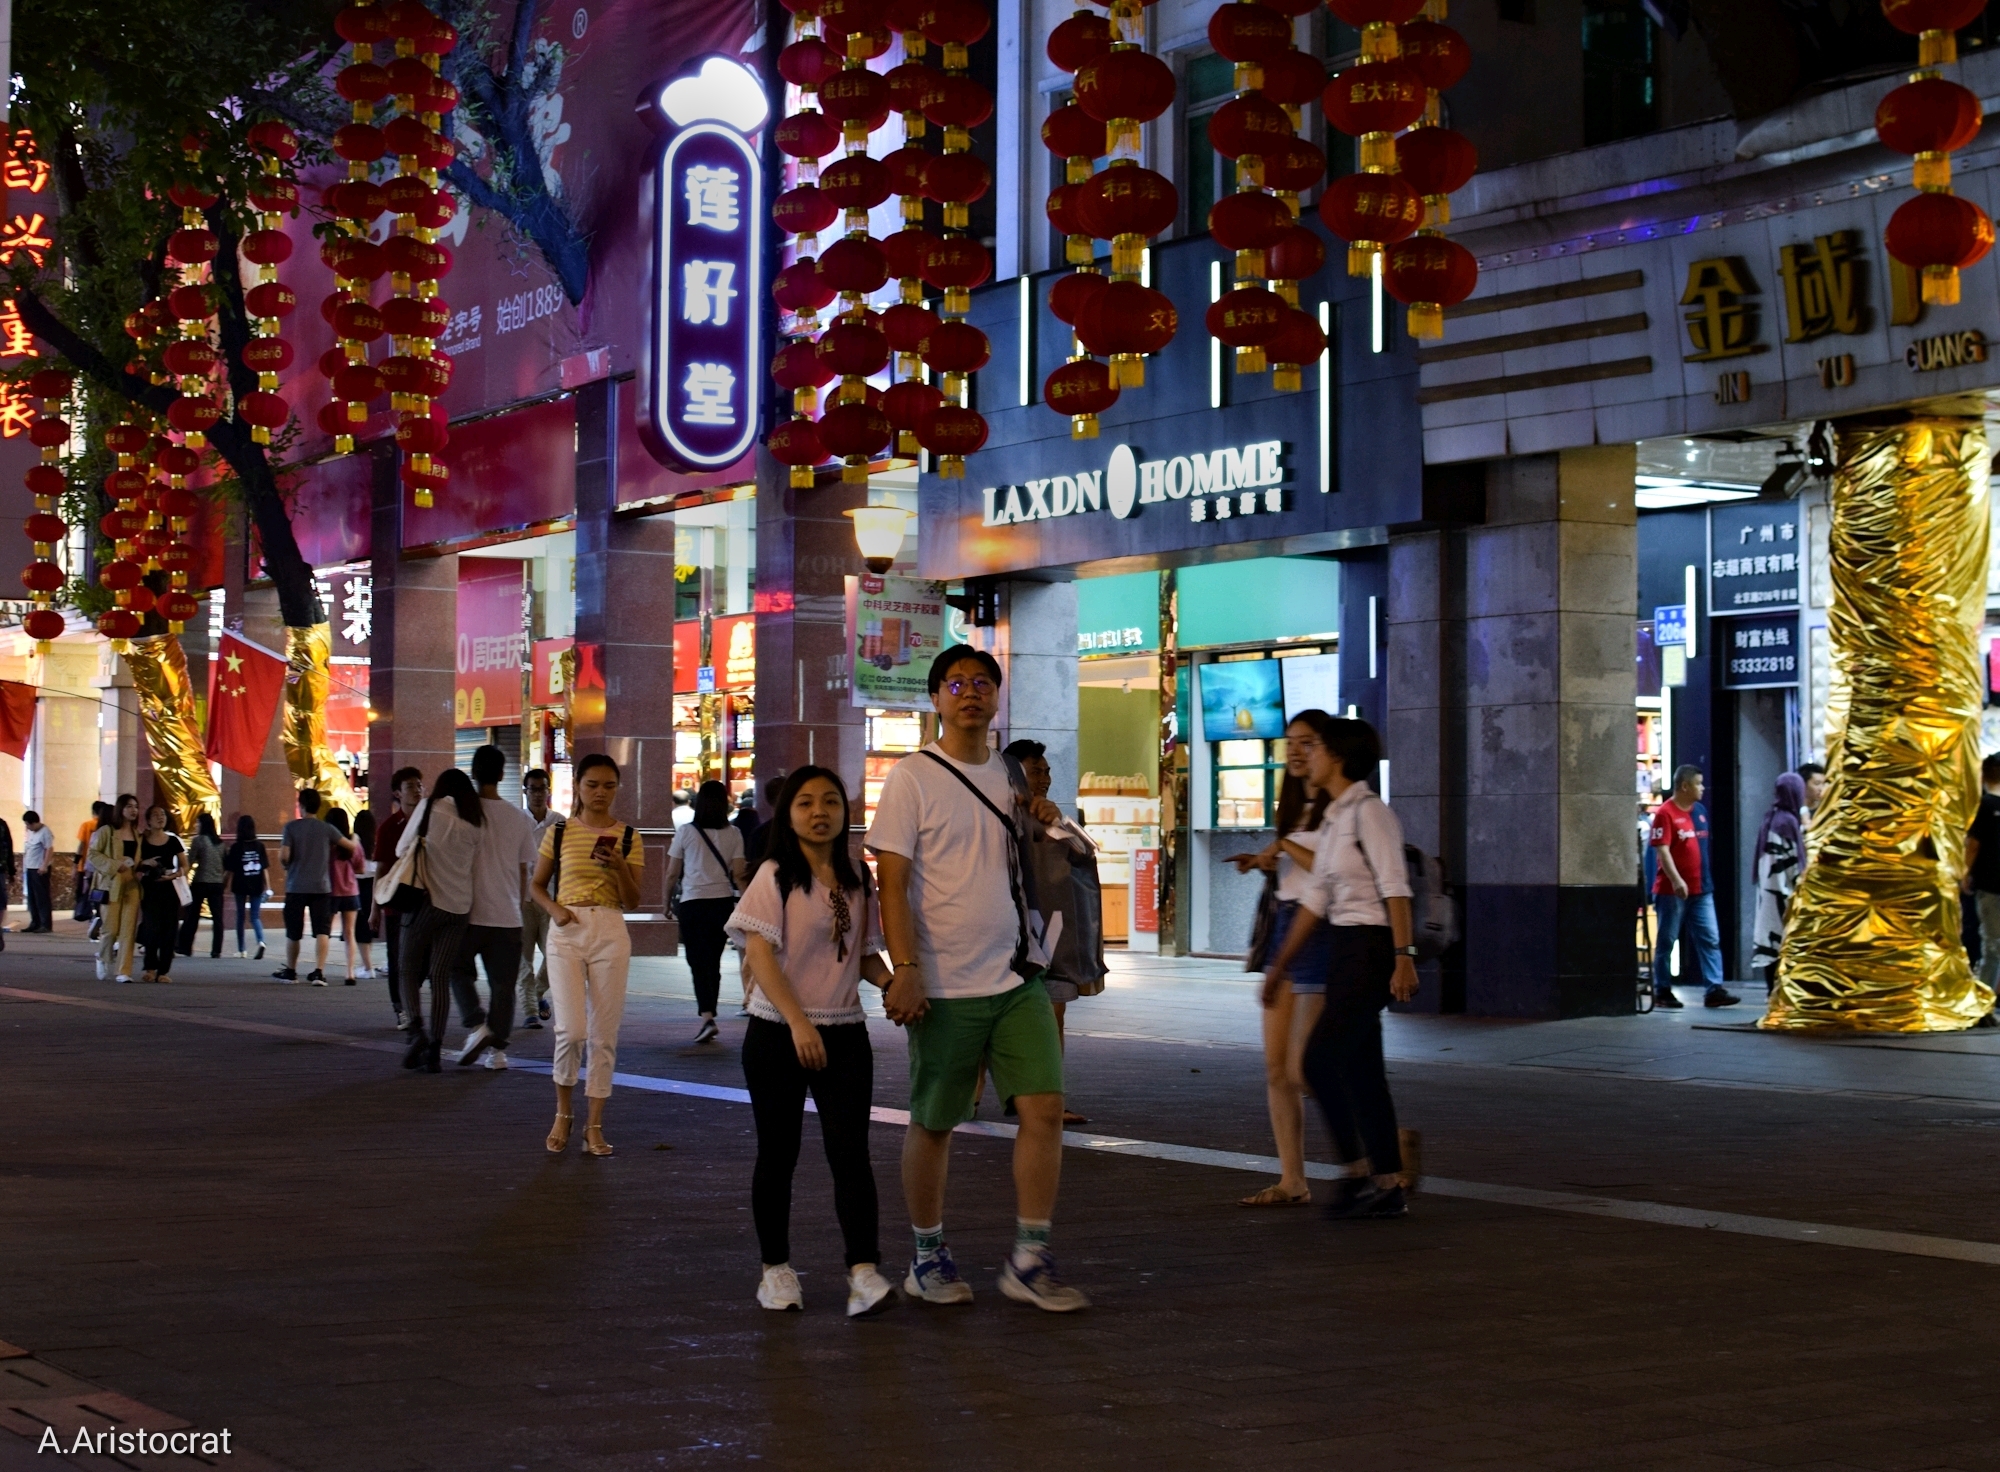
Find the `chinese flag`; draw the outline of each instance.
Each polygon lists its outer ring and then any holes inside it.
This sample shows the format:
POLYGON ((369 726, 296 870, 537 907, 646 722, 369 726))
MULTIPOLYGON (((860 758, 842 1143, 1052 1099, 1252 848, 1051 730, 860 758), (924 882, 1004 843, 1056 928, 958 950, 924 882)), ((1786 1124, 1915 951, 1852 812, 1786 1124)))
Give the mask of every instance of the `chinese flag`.
POLYGON ((19 759, 24 757, 33 733, 37 695, 36 687, 18 682, 0 681, 0 753, 19 759))
POLYGON ((255 775, 260 767, 269 732, 279 704, 288 667, 286 659, 230 633, 224 633, 213 667, 206 748, 208 758, 244 775, 255 775))

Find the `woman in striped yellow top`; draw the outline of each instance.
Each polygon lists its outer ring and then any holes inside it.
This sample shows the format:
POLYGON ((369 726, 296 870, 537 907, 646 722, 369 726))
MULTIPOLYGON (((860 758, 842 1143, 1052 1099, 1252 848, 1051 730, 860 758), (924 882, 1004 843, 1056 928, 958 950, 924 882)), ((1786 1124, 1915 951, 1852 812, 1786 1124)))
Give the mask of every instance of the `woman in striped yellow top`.
POLYGON ((617 763, 601 752, 582 756, 575 769, 576 813, 545 831, 532 884, 532 898, 552 919, 546 950, 555 1035, 553 1074, 557 1095, 557 1118, 545 1144, 552 1154, 566 1149, 573 1117, 572 1102, 583 1042, 588 1042, 588 1116, 583 1151, 597 1157, 614 1153, 602 1134, 602 1110, 611 1090, 631 952, 624 912, 637 906, 643 851, 632 828, 610 817, 620 781, 617 763))

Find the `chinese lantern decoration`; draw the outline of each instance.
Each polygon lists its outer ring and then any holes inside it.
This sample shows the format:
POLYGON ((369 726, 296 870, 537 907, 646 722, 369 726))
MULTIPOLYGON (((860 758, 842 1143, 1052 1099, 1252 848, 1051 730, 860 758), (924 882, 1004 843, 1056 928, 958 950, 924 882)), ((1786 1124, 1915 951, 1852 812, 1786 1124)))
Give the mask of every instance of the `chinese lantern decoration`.
POLYGON ((1073 439, 1096 438, 1099 431, 1098 416, 1115 404, 1119 396, 1119 389, 1106 365, 1087 355, 1079 355, 1053 370, 1044 383, 1043 398, 1050 408, 1071 418, 1073 439))
MULTIPOLYGON (((1270 289, 1296 309, 1300 282, 1323 268, 1325 249, 1312 231, 1298 224, 1300 193, 1318 184, 1325 174, 1325 155, 1315 144, 1296 136, 1305 106, 1320 99, 1325 83, 1324 68, 1318 59, 1297 49, 1287 23, 1284 48, 1265 55, 1255 64, 1255 79, 1264 98, 1282 108, 1290 125, 1286 135, 1260 140, 1256 163, 1263 187, 1284 205, 1293 222, 1280 238, 1263 248, 1264 273, 1270 289)), ((1265 344, 1266 357, 1272 367, 1274 388, 1288 392, 1298 387, 1296 365, 1268 355, 1271 344, 1265 344)), ((1265 0, 1269 7, 1292 20, 1317 8, 1297 0, 1265 0)))
POLYGON ((245 297, 254 336, 242 351, 243 364, 258 374, 258 388, 242 396, 236 404, 237 417, 250 424, 253 442, 271 444, 273 431, 281 429, 290 417, 289 405, 277 394, 279 374, 291 366, 294 356, 292 346, 279 335, 283 318, 296 308, 296 295, 277 283, 278 267, 292 255, 292 238, 281 229, 284 214, 296 213, 299 197, 296 182, 285 175, 283 166, 298 154, 298 138, 288 126, 273 119, 253 125, 248 140, 260 157, 261 177, 253 181, 248 192, 249 202, 260 214, 260 228, 244 236, 241 253, 251 264, 245 297))
POLYGON ((42 369, 26 380, 27 394, 41 401, 40 415, 29 427, 30 440, 40 451, 39 462, 25 473, 26 485, 34 500, 35 511, 26 519, 25 530, 33 546, 33 558, 21 577, 34 605, 24 619, 23 628, 46 654, 48 642, 63 633, 64 619, 51 607, 55 596, 66 586, 67 576, 54 559, 56 547, 64 541, 69 528, 58 513, 59 499, 67 488, 67 478, 58 460, 70 437, 70 425, 59 416, 72 387, 72 375, 57 369, 42 369))
MULTIPOLYGON (((1045 207, 1050 221, 1065 235, 1065 259, 1076 271, 1051 285, 1051 311, 1073 328, 1080 298, 1097 294, 1107 284, 1095 266, 1095 245, 1089 229, 1076 215, 1075 202, 1078 191, 1092 179, 1097 160, 1106 154, 1107 126, 1072 100, 1052 112, 1040 128, 1044 145, 1054 157, 1063 160, 1064 182, 1052 190, 1045 207)), ((1043 401, 1054 411, 1070 418, 1072 439, 1095 438, 1099 431, 1098 415, 1115 403, 1120 391, 1111 370, 1084 351, 1072 331, 1072 352, 1067 362, 1051 372, 1043 385, 1043 401)), ((1062 71, 1073 73, 1109 55, 1112 26, 1092 12, 1079 10, 1053 29, 1046 46, 1048 58, 1062 71)))
POLYGON ((1478 279, 1477 263, 1466 248, 1428 229, 1388 249, 1385 254, 1384 287, 1392 297, 1408 306, 1407 323, 1412 338, 1435 339, 1443 336, 1443 310, 1469 297, 1478 279))
POLYGON ((924 298, 923 263, 927 249, 937 238, 925 229, 926 173, 933 156, 923 144, 929 135, 929 112, 945 94, 940 73, 926 62, 930 50, 925 28, 929 7, 925 0, 897 0, 886 13, 887 25, 901 36, 905 59, 885 75, 893 109, 900 114, 906 142, 883 160, 897 204, 901 228, 881 243, 889 278, 897 282, 897 301, 880 313, 880 323, 893 355, 896 380, 883 395, 880 406, 892 426, 894 454, 915 456, 920 449, 916 430, 922 417, 943 401, 941 393, 922 379, 919 346, 939 320, 924 298))
POLYGON ((1294 393, 1302 387, 1304 365, 1318 361, 1326 347, 1326 338, 1318 322, 1306 312, 1294 305, 1287 307, 1278 330, 1264 343, 1264 351, 1272 367, 1274 389, 1294 393))
MULTIPOLYGON (((182 227, 171 234, 167 244, 167 263, 179 268, 179 284, 169 295, 170 308, 178 324, 179 340, 169 344, 164 353, 164 365, 175 380, 179 395, 168 408, 167 419, 197 453, 206 443, 205 433, 221 416, 220 394, 213 377, 221 356, 209 342, 214 301, 207 282, 220 244, 216 233, 207 227, 204 211, 220 197, 213 187, 196 179, 182 179, 169 186, 169 198, 182 208, 182 227)), ((183 156, 192 167, 200 164, 203 140, 191 134, 182 139, 183 156)))
POLYGON ((335 19, 337 33, 351 45, 350 62, 335 76, 334 87, 351 105, 351 121, 336 131, 331 141, 332 152, 347 162, 348 179, 326 188, 322 201, 339 223, 341 233, 322 245, 322 259, 335 275, 336 290, 322 302, 322 314, 333 328, 340 346, 322 357, 320 365, 332 388, 332 401, 320 417, 320 427, 333 436, 336 453, 350 453, 354 447, 354 427, 366 423, 369 403, 384 392, 379 374, 369 363, 369 345, 384 332, 380 315, 370 302, 372 284, 385 270, 381 251, 367 236, 372 223, 388 209, 385 190, 371 181, 371 168, 388 150, 383 130, 374 125, 375 105, 390 95, 393 86, 386 68, 373 61, 375 45, 390 38, 389 6, 364 2, 343 7, 335 19))
POLYGON ((1883 98, 1876 112, 1876 135, 1886 147, 1913 156, 1912 184, 1921 192, 1898 207, 1887 226, 1885 243, 1892 258, 1921 272, 1921 296, 1928 304, 1953 305, 1960 301, 1959 271, 1985 256, 1993 241, 1993 222, 1977 204, 1953 195, 1950 154, 1976 137, 1983 118, 1976 94, 1938 75, 1936 68, 1957 62, 1955 31, 1973 22, 1985 8, 1985 0, 1883 0, 1883 14, 1896 28, 1919 37, 1919 70, 1883 98))
POLYGON ((781 121, 773 135, 777 148, 795 161, 797 184, 773 202, 773 220, 788 236, 792 262, 778 273, 772 289, 775 301, 785 315, 780 331, 787 341, 773 358, 773 381, 792 394, 793 418, 772 430, 765 443, 777 461, 790 467, 790 485, 809 488, 814 483, 814 466, 828 457, 813 420, 820 390, 834 375, 817 357, 814 340, 819 328, 818 312, 834 301, 837 293, 817 272, 818 234, 838 218, 838 208, 818 189, 819 161, 841 143, 844 129, 813 104, 821 85, 842 71, 842 56, 818 36, 814 0, 804 0, 791 20, 796 34, 780 53, 776 65, 783 79, 804 94, 801 108, 781 121))
POLYGON ((1208 136, 1218 155, 1234 160, 1236 192, 1219 201, 1209 214, 1210 235, 1234 256, 1233 288, 1209 307, 1206 320, 1211 335, 1233 347, 1237 373, 1261 372, 1266 365, 1262 345, 1276 330, 1285 303, 1267 288, 1266 249, 1294 224, 1296 200, 1291 206, 1265 190, 1264 155, 1295 139, 1295 118, 1262 92, 1263 64, 1292 49, 1292 24, 1288 17, 1256 0, 1231 0, 1210 16, 1207 35, 1217 53, 1233 63, 1236 95, 1211 117, 1208 136))
POLYGON ((382 264, 391 278, 392 296, 381 308, 382 327, 391 338, 392 352, 379 366, 379 376, 399 417, 398 443, 405 451, 401 477, 419 508, 428 508, 450 479, 448 469, 433 458, 444 445, 444 431, 433 413, 433 402, 448 389, 454 368, 450 357, 434 346, 450 322, 449 306, 439 297, 439 283, 452 267, 451 250, 437 242, 437 233, 457 214, 455 196, 440 187, 438 172, 455 158, 457 146, 440 132, 443 118, 458 107, 457 87, 439 74, 442 58, 457 47, 456 29, 413 0, 399 0, 386 8, 387 35, 394 40, 395 59, 384 70, 399 113, 381 129, 385 150, 397 156, 398 173, 382 187, 385 204, 395 217, 394 232, 381 247, 382 264))

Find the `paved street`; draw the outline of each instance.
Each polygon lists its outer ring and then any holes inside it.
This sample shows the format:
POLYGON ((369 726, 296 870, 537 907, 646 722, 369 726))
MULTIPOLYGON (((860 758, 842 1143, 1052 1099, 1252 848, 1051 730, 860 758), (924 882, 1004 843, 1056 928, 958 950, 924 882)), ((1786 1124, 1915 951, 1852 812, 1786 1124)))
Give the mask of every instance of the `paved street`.
MULTIPOLYGON (((1130 959, 1105 995, 1070 1009, 1073 1103, 1091 1117, 1068 1153, 1055 1243, 1067 1276, 1094 1295, 1088 1314, 1050 1318, 1000 1298, 992 1274, 1012 1236, 1006 1148, 994 1107, 958 1146, 947 1227, 979 1294, 970 1311, 905 1306, 874 1322, 845 1321, 828 1180, 809 1133, 793 1233, 809 1311, 786 1317, 760 1311, 746 1190, 753 1147, 729 1018, 721 1047, 694 1049, 686 970, 676 961, 638 964, 608 1126, 616 1158, 547 1157, 549 1032, 524 1034, 513 1072, 403 1073, 382 982, 315 990, 268 982, 270 963, 180 962, 171 988, 98 984, 78 940, 13 937, 0 961, 0 1045, 7 1063, 0 1201, 0 1467, 455 1469, 1184 1467, 1981 1469, 2000 1464, 2000 1417, 1987 1382, 2000 1345, 2000 1187, 1990 1166, 2000 1123, 2000 1045, 1989 1036, 1826 1045, 1744 1032, 1753 1008, 1545 1024, 1393 1019, 1393 1074, 1405 1123, 1424 1132, 1430 1189, 1403 1223, 1329 1225, 1314 1212, 1237 1210, 1268 1144, 1253 999, 1230 964, 1130 959), (229 1457, 36 1456, 44 1424, 170 1428, 232 1434, 229 1457)), ((887 1258, 906 1250, 893 1123, 874 1131, 887 1258)), ((901 1038, 876 1021, 878 1106, 904 1102, 901 1038)))

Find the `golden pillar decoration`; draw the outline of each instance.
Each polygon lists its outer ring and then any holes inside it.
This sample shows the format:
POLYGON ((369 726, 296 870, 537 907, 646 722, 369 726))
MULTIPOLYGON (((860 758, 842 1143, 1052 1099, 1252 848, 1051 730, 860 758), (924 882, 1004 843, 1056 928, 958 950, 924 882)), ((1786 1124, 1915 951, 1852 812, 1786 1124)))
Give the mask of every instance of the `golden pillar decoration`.
POLYGON ((1983 620, 1989 549, 1987 438, 1979 418, 1936 417, 1845 427, 1837 433, 1837 469, 1832 491, 1828 788, 1809 829, 1812 859, 1793 901, 1765 1028, 1914 1032, 1963 1030, 1993 1009, 1994 994, 1972 976, 1960 937, 1959 876, 1966 832, 1978 806, 1979 719, 1984 693, 1975 635, 1983 620))
POLYGON ((219 791, 211 774, 197 717, 197 699, 191 684, 186 657, 178 636, 166 635, 130 640, 124 656, 140 699, 140 717, 151 760, 158 797, 169 810, 181 835, 192 835, 199 813, 207 811, 220 826, 222 816, 219 791))
POLYGON ((287 627, 285 631, 288 662, 282 716, 282 736, 287 765, 298 786, 319 791, 326 805, 343 809, 351 816, 359 811, 359 803, 346 775, 334 758, 327 738, 326 711, 330 679, 331 635, 330 624, 322 622, 309 627, 287 627))

